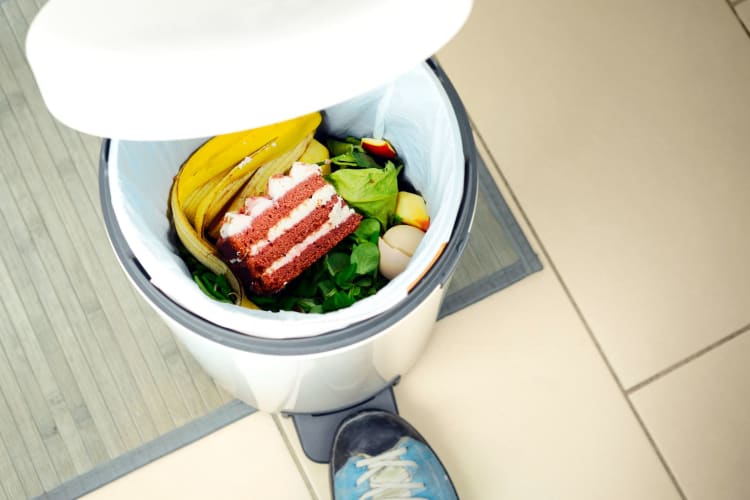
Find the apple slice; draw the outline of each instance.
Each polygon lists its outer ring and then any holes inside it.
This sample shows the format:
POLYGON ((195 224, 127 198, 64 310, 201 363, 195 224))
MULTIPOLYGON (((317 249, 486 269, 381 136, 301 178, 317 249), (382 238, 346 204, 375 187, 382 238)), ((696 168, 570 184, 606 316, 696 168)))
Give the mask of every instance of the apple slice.
POLYGON ((386 159, 394 159, 396 156, 396 152, 392 145, 387 141, 383 139, 367 138, 366 137, 361 139, 361 147, 367 152, 378 157, 386 159))
POLYGON ((430 220, 425 201, 420 195, 405 191, 398 191, 397 200, 394 219, 403 223, 417 228, 426 232, 430 224, 430 220))

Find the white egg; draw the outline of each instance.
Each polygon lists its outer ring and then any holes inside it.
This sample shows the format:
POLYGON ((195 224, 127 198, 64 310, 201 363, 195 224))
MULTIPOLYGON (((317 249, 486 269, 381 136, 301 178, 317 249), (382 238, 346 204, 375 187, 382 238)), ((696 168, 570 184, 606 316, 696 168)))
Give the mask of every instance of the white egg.
POLYGON ((425 233, 417 228, 407 225, 398 225, 390 228, 379 240, 378 245, 380 252, 379 272, 388 279, 393 279, 406 268, 411 257, 414 253, 425 233))

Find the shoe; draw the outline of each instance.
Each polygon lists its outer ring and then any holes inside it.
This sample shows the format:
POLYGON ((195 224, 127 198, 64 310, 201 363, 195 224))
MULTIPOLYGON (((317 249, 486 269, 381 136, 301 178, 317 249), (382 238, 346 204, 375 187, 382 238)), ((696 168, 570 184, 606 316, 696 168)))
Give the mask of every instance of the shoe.
POLYGON ((367 411, 353 416, 342 423, 334 437, 331 462, 331 482, 334 500, 422 499, 427 500, 454 500, 458 498, 454 487, 445 469, 432 449, 418 432, 401 417, 384 411, 367 411))

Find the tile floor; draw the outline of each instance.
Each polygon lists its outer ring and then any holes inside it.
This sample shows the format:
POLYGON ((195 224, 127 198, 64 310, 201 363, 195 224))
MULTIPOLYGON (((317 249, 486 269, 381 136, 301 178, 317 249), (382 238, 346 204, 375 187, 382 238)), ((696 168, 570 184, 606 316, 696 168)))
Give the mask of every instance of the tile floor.
POLYGON ((255 413, 218 431, 206 438, 166 456, 161 459, 93 492, 87 498, 100 500, 154 498, 164 499, 175 498, 214 498, 266 498, 295 500, 309 497, 308 488, 293 459, 289 454, 272 416, 265 414, 255 413))
POLYGON ((738 2, 734 3, 733 7, 737 14, 740 20, 741 20, 745 27, 750 33, 750 3, 746 0, 741 0, 738 2))
MULTIPOLYGON (((464 100, 484 145, 483 154, 497 165, 496 180, 545 266, 543 271, 438 323, 434 339, 414 370, 396 388, 401 412, 430 439, 450 470, 463 498, 564 499, 750 499, 750 286, 750 39, 724 0, 617 1, 548 3, 477 0, 466 28, 438 55, 464 100)), ((229 498, 329 498, 326 467, 306 461, 288 421, 275 416, 254 415, 95 492, 97 498, 154 498, 167 496, 229 498)))

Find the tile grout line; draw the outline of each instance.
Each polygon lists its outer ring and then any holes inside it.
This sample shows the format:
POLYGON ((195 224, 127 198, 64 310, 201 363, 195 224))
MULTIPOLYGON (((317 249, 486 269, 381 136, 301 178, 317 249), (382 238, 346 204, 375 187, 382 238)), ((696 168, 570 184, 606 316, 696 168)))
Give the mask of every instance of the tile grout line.
POLYGON ((664 369, 638 383, 626 390, 627 395, 631 395, 643 388, 699 358, 747 332, 750 332, 750 324, 749 324, 717 340, 712 343, 664 369))
POLYGON ((280 414, 274 413, 271 416, 283 440, 288 452, 293 460, 298 471, 302 477, 306 487, 310 495, 312 500, 320 500, 305 469, 305 468, 294 449, 289 437, 285 431, 280 419, 283 418, 280 414))
POLYGON ((682 500, 688 500, 666 460, 629 397, 613 367, 595 336, 591 328, 556 266, 516 195, 483 137, 479 132, 474 122, 470 119, 474 132, 478 138, 493 167, 500 177, 523 219, 547 260, 551 269, 564 291, 600 356, 620 391, 632 413, 635 417, 640 427, 679 495, 682 500))
POLYGON ((748 0, 740 0, 735 3, 732 2, 732 0, 725 0, 728 6, 739 23, 741 28, 742 28, 748 37, 750 37, 750 26, 746 25, 744 20, 740 16, 736 9, 740 5, 746 2, 748 0))

